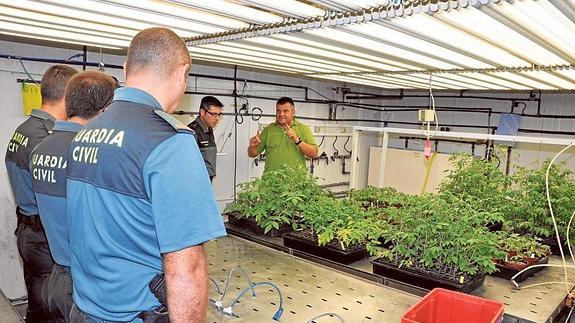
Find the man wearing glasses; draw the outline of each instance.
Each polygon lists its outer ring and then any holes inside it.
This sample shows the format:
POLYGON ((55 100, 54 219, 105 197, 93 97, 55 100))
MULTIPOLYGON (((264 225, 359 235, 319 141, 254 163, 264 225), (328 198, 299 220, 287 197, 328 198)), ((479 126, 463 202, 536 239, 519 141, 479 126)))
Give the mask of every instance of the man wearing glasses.
POLYGON ((199 116, 187 126, 195 131, 196 140, 204 161, 211 181, 216 175, 216 160, 217 148, 214 137, 213 130, 218 123, 222 116, 221 112, 223 105, 218 99, 212 96, 207 96, 202 98, 199 111, 199 116))

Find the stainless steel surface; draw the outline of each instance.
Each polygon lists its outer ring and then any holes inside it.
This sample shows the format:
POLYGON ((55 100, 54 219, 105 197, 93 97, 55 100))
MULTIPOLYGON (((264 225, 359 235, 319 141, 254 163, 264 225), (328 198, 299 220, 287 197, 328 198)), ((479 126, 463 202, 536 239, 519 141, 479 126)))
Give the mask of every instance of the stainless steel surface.
MULTIPOLYGON (((398 322, 401 316, 412 304, 416 303, 419 297, 342 273, 239 238, 231 236, 210 242, 206 246, 209 270, 209 276, 217 281, 222 289, 226 283, 228 272, 238 264, 248 273, 253 283, 262 282, 273 282, 281 291, 284 298, 284 311, 281 322, 304 322, 322 313, 333 312, 341 316, 347 322, 398 322)), ((278 308, 279 296, 273 289, 267 286, 255 287, 256 295, 255 299, 248 291, 233 310, 240 318, 235 318, 217 311, 212 304, 209 308, 206 322, 273 322, 272 317, 278 308)), ((233 300, 249 284, 237 271, 232 277, 229 289, 223 304, 227 307, 233 300)), ((219 299, 219 295, 211 284, 210 287, 210 298, 219 299)), ((337 322, 336 318, 325 317, 315 320, 319 322, 337 322)))
POLYGON ((11 322, 9 323, 25 322, 22 318, 11 304, 8 299, 3 293, 0 289, 0 322, 11 322))

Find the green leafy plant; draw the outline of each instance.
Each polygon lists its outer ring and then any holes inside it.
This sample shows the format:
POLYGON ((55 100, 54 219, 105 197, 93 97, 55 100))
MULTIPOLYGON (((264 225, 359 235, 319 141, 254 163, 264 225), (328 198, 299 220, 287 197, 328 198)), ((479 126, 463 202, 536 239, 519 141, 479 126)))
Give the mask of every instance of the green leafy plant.
POLYGON ((452 201, 447 201, 436 195, 428 194, 412 198, 403 208, 388 208, 386 212, 389 227, 383 226, 384 240, 393 244, 387 249, 376 246, 381 243, 381 239, 376 240, 370 239, 367 248, 370 253, 384 257, 399 266, 411 267, 443 276, 448 279, 462 282, 477 274, 494 272, 496 268, 492 258, 502 255, 498 245, 497 235, 488 231, 484 226, 478 225, 480 213, 462 200, 452 201))
MULTIPOLYGON (((536 169, 518 168, 514 178, 515 184, 515 188, 514 193, 516 197, 513 210, 507 216, 508 223, 514 228, 516 232, 523 234, 532 234, 539 237, 545 238, 554 236, 553 222, 551 217, 546 194, 545 179, 549 161, 546 161, 542 167, 536 169)), ((575 210, 575 177, 573 171, 569 169, 563 164, 555 164, 550 168, 549 179, 549 187, 551 200, 560 235, 564 240, 566 236, 567 225, 572 214, 575 210)), ((570 239, 573 240, 575 235, 572 235, 570 239)))
POLYGON ((241 191, 237 196, 236 202, 227 206, 224 211, 236 213, 240 217, 253 218, 266 233, 273 229, 279 229, 282 224, 290 225, 294 230, 302 226, 302 212, 313 199, 329 196, 329 192, 319 186, 316 178, 312 176, 303 168, 294 168, 287 166, 279 170, 267 172, 261 177, 240 185, 241 191))
POLYGON ((512 183, 512 178, 504 174, 498 167, 495 161, 475 158, 468 155, 455 155, 450 158, 452 167, 447 176, 441 184, 439 188, 439 193, 442 198, 450 203, 461 202, 471 205, 481 216, 482 221, 481 225, 503 221, 505 215, 511 212, 511 203, 512 199, 508 192, 509 187, 512 183))

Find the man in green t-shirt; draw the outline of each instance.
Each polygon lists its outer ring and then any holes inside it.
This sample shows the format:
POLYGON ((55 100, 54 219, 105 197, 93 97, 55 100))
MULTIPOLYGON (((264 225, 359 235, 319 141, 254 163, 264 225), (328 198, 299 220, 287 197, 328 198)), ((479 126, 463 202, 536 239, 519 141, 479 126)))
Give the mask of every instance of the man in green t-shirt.
POLYGON ((317 158, 318 152, 318 147, 313 136, 312 132, 309 127, 295 119, 295 110, 294 101, 288 97, 281 97, 276 104, 276 121, 264 128, 260 135, 259 130, 256 135, 250 139, 250 144, 248 148, 248 153, 249 157, 256 157, 260 154, 265 151, 266 157, 264 172, 280 169, 284 165, 288 165, 295 168, 300 167, 305 167, 305 157, 313 158, 317 158))

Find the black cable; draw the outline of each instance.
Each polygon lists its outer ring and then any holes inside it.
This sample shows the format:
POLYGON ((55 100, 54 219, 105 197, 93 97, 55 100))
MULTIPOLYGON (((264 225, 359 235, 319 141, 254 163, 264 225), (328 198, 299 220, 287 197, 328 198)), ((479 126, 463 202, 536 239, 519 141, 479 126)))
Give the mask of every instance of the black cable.
POLYGON ((339 155, 339 150, 337 149, 335 145, 338 140, 338 138, 340 137, 336 136, 334 141, 332 145, 332 147, 333 147, 335 151, 335 155, 339 155))
POLYGON ((32 76, 28 71, 24 65, 22 59, 19 59, 19 61, 24 71, 30 80, 31 81, 37 85, 39 85, 39 84, 32 76))
POLYGON ((351 151, 346 148, 348 147, 346 147, 349 142, 351 137, 348 137, 345 143, 344 144, 344 149, 347 153, 351 154, 352 153, 351 151))
POLYGON ((318 148, 321 147, 325 139, 325 135, 324 137, 323 135, 320 143, 318 146, 318 148))
POLYGON ((252 107, 251 114, 252 114, 251 118, 253 121, 257 121, 260 120, 263 115, 263 111, 262 109, 258 107, 254 107, 253 109, 252 107), (254 113, 254 111, 259 111, 256 113, 254 113))

